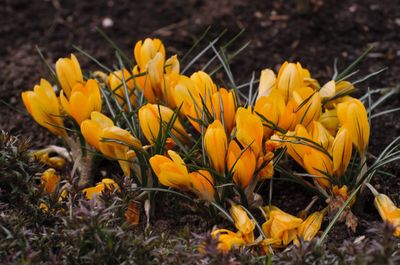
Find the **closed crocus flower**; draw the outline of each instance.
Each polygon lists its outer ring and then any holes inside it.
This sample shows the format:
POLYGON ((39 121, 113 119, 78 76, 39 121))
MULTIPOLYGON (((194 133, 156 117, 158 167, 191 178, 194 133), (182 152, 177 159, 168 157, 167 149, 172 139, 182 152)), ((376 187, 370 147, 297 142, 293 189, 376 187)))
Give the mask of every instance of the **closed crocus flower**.
POLYGON ((59 136, 66 137, 67 135, 64 126, 63 120, 60 116, 60 109, 59 102, 52 87, 49 82, 44 79, 40 79, 40 84, 34 87, 33 91, 26 91, 21 94, 23 102, 27 110, 37 123, 49 130, 52 133, 59 136))
POLYGON ((115 189, 116 190, 120 191, 120 188, 118 184, 113 180, 108 178, 104 178, 101 182, 96 184, 96 186, 91 187, 83 189, 83 192, 88 200, 92 200, 93 199, 97 196, 101 195, 102 192, 106 190, 108 190, 112 193, 115 189))
POLYGON ((212 96, 212 106, 210 110, 209 110, 212 114, 214 111, 216 119, 220 120, 224 125, 228 134, 231 132, 235 125, 236 103, 236 99, 234 91, 231 90, 229 91, 224 88, 220 88, 219 91, 215 92, 212 96))
POLYGON ((99 148, 102 153, 107 156, 117 160, 121 168, 126 176, 130 177, 131 173, 130 167, 131 161, 135 156, 134 152, 129 149, 137 149, 141 148, 141 144, 139 140, 131 135, 129 132, 116 126, 112 126, 102 130, 100 136, 99 148))
POLYGON ((278 125, 281 116, 285 108, 285 104, 284 99, 278 91, 274 89, 268 92, 270 93, 266 96, 259 97, 256 102, 254 107, 254 111, 263 116, 260 116, 263 125, 263 129, 264 133, 263 132, 264 139, 269 138, 273 133, 273 128, 272 130, 273 125, 278 125))
POLYGON ((56 72, 58 80, 67 98, 69 98, 71 94, 72 90, 76 84, 84 82, 82 72, 78 61, 74 54, 71 54, 70 58, 60 58, 56 63, 56 72))
POLYGON ((92 112, 89 119, 81 123, 81 131, 87 143, 88 143, 92 146, 97 150, 101 150, 99 145, 101 138, 100 139, 101 135, 103 129, 114 126, 114 124, 112 120, 100 112, 96 111, 92 112))
POLYGON ((317 121, 313 121, 312 130, 312 140, 316 143, 320 144, 321 146, 327 150, 330 150, 332 146, 334 139, 332 135, 330 133, 321 123, 317 121))
POLYGON ((319 150, 311 148, 309 152, 304 155, 303 160, 304 167, 308 173, 316 177, 315 179, 321 186, 325 187, 329 187, 330 183, 329 177, 333 175, 333 164, 331 158, 325 153, 319 150))
POLYGON ((333 170, 335 174, 339 177, 344 175, 350 161, 352 153, 352 141, 351 136, 346 128, 342 126, 335 137, 332 147, 333 165, 333 170))
POLYGON ((274 72, 270 69, 265 69, 261 71, 261 72, 258 90, 257 100, 264 96, 268 96, 272 90, 274 90, 276 87, 276 76, 274 72))
POLYGON ((55 169, 51 168, 43 172, 41 176, 41 185, 43 190, 48 194, 50 194, 54 192, 57 188, 58 184, 60 183, 61 177, 56 173, 55 169))
POLYGON ((93 111, 101 111, 102 104, 100 92, 99 87, 97 81, 93 79, 89 79, 85 84, 79 83, 74 86, 70 95, 69 100, 64 95, 63 91, 61 91, 60 98, 61 104, 66 112, 80 125, 84 120, 88 119, 93 111))
POLYGON ((134 48, 134 56, 137 64, 140 68, 141 71, 145 70, 149 61, 155 57, 157 53, 161 53, 164 59, 166 55, 165 52, 165 48, 163 44, 160 39, 154 39, 146 38, 143 42, 142 40, 137 42, 134 48))
POLYGON ((303 69, 300 63, 294 64, 296 63, 291 63, 285 62, 281 67, 278 74, 277 81, 277 89, 283 93, 281 94, 285 97, 285 102, 287 102, 292 95, 293 91, 294 91, 304 86, 303 77, 303 69))
POLYGON ((356 147, 358 151, 361 155, 364 155, 369 142, 370 130, 370 125, 369 125, 367 112, 362 102, 357 99, 349 97, 346 101, 337 105, 337 116, 341 125, 346 128, 351 136, 353 143, 356 147))
POLYGON ((265 234, 267 238, 271 238, 275 240, 275 244, 280 245, 286 246, 296 238, 297 232, 298 227, 303 223, 303 220, 287 213, 274 206, 264 206, 263 210, 267 221, 262 225, 262 229, 265 234))
POLYGON ((235 233, 229 230, 225 229, 215 229, 211 234, 211 235, 214 239, 218 239, 218 243, 217 248, 221 251, 225 253, 229 251, 233 248, 238 248, 244 246, 246 243, 239 232, 235 233))
POLYGON ((383 220, 384 221, 390 224, 395 228, 394 234, 394 236, 399 237, 400 237, 400 210, 387 195, 374 192, 375 197, 374 204, 380 215, 383 220))
POLYGON ((198 72, 193 73, 190 77, 196 87, 198 94, 202 97, 204 102, 209 101, 209 99, 216 91, 217 93, 217 88, 210 76, 206 73, 202 71, 198 71, 198 72))
POLYGON ((292 99, 295 103, 295 112, 297 119, 297 124, 303 124, 307 129, 311 129, 312 121, 318 120, 321 114, 322 107, 321 106, 321 99, 320 94, 308 87, 305 87, 295 90, 292 95, 292 99))
POLYGON ((161 53, 160 52, 156 54, 154 58, 150 60, 147 64, 147 74, 148 78, 147 82, 150 81, 152 90, 156 97, 159 101, 162 101, 164 97, 162 89, 164 77, 164 65, 165 59, 161 53))
POLYGON ((179 61, 177 57, 177 55, 174 55, 172 56, 166 60, 165 65, 165 72, 167 75, 175 73, 178 74, 180 73, 180 65, 179 61))
MULTIPOLYGON (((298 228, 298 232, 297 236, 302 239, 306 241, 310 241, 316 236, 320 229, 326 212, 326 210, 321 210, 323 211, 317 211, 308 216, 301 224, 298 228)), ((297 244, 299 243, 297 237, 294 241, 296 245, 297 244)))
MULTIPOLYGON (((154 143, 156 141, 160 131, 160 122, 161 120, 163 125, 162 130, 163 134, 165 133, 166 127, 171 120, 174 114, 174 111, 165 106, 153 104, 146 104, 140 108, 138 113, 139 123, 143 133, 146 138, 150 143, 154 143)), ((188 136, 184 128, 178 119, 176 119, 173 125, 171 132, 177 137, 183 141, 188 136)))
POLYGON ((208 171, 204 170, 199 170, 195 172, 192 172, 189 174, 192 182, 192 185, 191 190, 195 193, 201 198, 208 201, 214 201, 215 190, 214 187, 214 179, 210 173, 208 171))
POLYGON ((254 240, 254 235, 255 221, 249 218, 246 212, 241 206, 237 205, 233 205, 230 209, 230 213, 234 221, 235 226, 239 231, 242 235, 243 238, 246 243, 252 243, 254 240))
POLYGON ((236 117, 236 137, 241 144, 245 147, 249 146, 253 150, 256 157, 258 157, 262 152, 263 127, 262 123, 260 119, 257 115, 252 113, 250 109, 246 109, 241 107, 237 110, 236 117))
POLYGON ((225 172, 226 159, 226 155, 228 146, 228 142, 224 127, 220 121, 216 120, 208 126, 204 136, 204 145, 208 158, 209 158, 214 169, 221 173, 225 172))
POLYGON ((125 86, 126 86, 129 98, 131 104, 134 105, 136 104, 136 96, 134 92, 134 81, 132 76, 127 69, 125 69, 121 70, 115 71, 109 74, 107 78, 107 84, 116 96, 117 101, 121 104, 126 103, 126 99, 124 83, 125 81, 125 86))
POLYGON ((252 180, 256 167, 256 160, 254 152, 248 147, 242 154, 242 150, 236 142, 233 139, 228 146, 227 159, 227 165, 229 170, 233 172, 233 180, 235 184, 243 188, 246 188, 252 180))
POLYGON ((162 185, 179 189, 184 190, 190 190, 192 186, 192 181, 185 164, 182 158, 175 152, 169 149, 168 153, 169 157, 161 155, 156 155, 149 159, 152 168, 158 179, 162 185))

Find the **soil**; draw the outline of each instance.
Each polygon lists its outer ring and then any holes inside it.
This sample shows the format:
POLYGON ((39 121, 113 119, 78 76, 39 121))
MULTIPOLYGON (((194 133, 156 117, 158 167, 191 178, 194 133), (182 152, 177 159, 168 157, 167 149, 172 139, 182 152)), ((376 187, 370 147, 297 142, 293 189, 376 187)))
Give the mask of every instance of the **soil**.
MULTIPOLYGON (((50 64, 74 51, 72 44, 80 47, 108 66, 116 62, 113 49, 95 29, 100 28, 130 56, 135 41, 149 36, 162 38, 169 54, 177 53, 180 57, 189 50, 195 40, 211 25, 211 32, 202 47, 224 30, 228 30, 226 40, 245 29, 231 50, 251 40, 248 47, 233 60, 232 70, 238 84, 249 81, 253 70, 257 76, 262 68, 278 69, 283 60, 300 61, 322 83, 329 81, 333 73, 333 61, 337 57, 339 69, 343 69, 370 45, 376 46, 361 66, 359 77, 388 66, 386 71, 358 85, 358 96, 363 94, 369 89, 400 86, 400 6, 397 0, 356 0, 352 1, 310 0, 308 5, 302 5, 305 1, 225 0, 217 1, 195 0, 134 1, 100 0, 96 1, 24 0, 1 0, 0 17, 0 129, 32 138, 35 147, 44 146, 54 142, 54 138, 29 117, 21 104, 20 93, 33 87, 41 77, 50 78, 49 71, 39 57, 35 47, 39 46, 50 64), (104 23, 111 18, 112 26, 105 28, 104 23)), ((400 133, 400 115, 396 113, 373 120, 370 151, 374 155, 378 155, 381 150, 400 133)), ((306 206, 312 196, 296 186, 287 188, 288 183, 277 183, 274 189, 275 202, 286 210, 297 211, 306 206), (297 204, 293 210, 293 201, 297 204)), ((400 181, 396 178, 377 174, 374 182, 379 191, 386 193, 400 204, 400 181)), ((363 225, 364 221, 379 221, 369 196, 366 214, 362 216, 361 229, 354 234, 338 226, 332 234, 331 240, 340 244, 343 238, 360 234, 367 225, 363 225)), ((199 216, 192 218, 193 211, 187 210, 188 216, 176 223, 173 218, 165 220, 167 226, 200 223, 199 216)), ((400 97, 394 97, 380 106, 379 111, 400 106, 400 97)), ((77 55, 83 68, 95 70, 96 66, 85 56, 77 55)), ((400 171, 398 162, 385 169, 398 177, 400 171)), ((205 62, 201 61, 196 66, 200 66, 205 62)))

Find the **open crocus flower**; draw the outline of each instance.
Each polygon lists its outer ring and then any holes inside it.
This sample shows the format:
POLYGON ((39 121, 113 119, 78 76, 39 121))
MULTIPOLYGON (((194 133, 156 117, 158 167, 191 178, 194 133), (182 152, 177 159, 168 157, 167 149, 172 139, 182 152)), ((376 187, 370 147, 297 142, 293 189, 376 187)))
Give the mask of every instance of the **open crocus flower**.
POLYGON ((55 169, 51 168, 48 169, 42 173, 41 178, 41 185, 43 190, 48 194, 50 194, 54 192, 57 188, 58 184, 60 183, 61 177, 56 173, 55 169))
POLYGON ((61 103, 65 111, 80 125, 84 120, 88 119, 93 111, 101 112, 102 103, 101 99, 100 90, 97 81, 93 79, 89 79, 85 84, 78 83, 73 87, 68 101, 64 94, 61 90, 60 99, 61 103))
POLYGON ((238 108, 236 115, 236 136, 237 140, 241 143, 241 145, 245 147, 249 146, 254 153, 256 157, 262 154, 263 125, 260 119, 257 115, 252 113, 250 109, 238 108))
POLYGON ((134 151, 130 150, 132 148, 137 149, 141 148, 141 144, 139 140, 131 135, 129 132, 114 125, 111 119, 98 112, 95 111, 91 113, 91 119, 86 120, 81 123, 81 131, 84 137, 87 142, 105 155, 118 161, 125 175, 129 177, 131 173, 130 170, 130 160, 135 157, 134 151))
POLYGON ((243 151, 240 147, 236 142, 237 141, 232 140, 229 144, 227 154, 227 165, 229 170, 233 172, 233 180, 235 184, 243 188, 245 188, 249 185, 253 178, 254 173, 256 168, 256 160, 254 152, 249 148, 243 151))
MULTIPOLYGON (((146 104, 141 107, 138 112, 139 123, 143 133, 146 138, 150 143, 154 143, 157 139, 159 135, 160 131, 160 119, 162 124, 162 133, 165 134, 167 124, 170 122, 174 115, 174 111, 167 107, 161 105, 151 104, 146 104)), ((184 128, 178 119, 176 118, 172 127, 171 131, 176 137, 182 141, 184 141, 188 136, 184 128)))
POLYGON ((118 184, 113 180, 108 178, 104 178, 101 182, 96 184, 96 186, 91 187, 83 189, 83 192, 88 200, 91 200, 100 195, 104 190, 108 190, 112 192, 115 190, 121 191, 120 190, 120 188, 118 184))
POLYGON ((225 172, 226 160, 226 155, 228 146, 226 133, 224 128, 222 124, 218 119, 209 125, 204 135, 204 144, 205 150, 210 161, 214 169, 221 173, 225 172))
POLYGON ((47 80, 41 79, 39 85, 35 85, 33 91, 26 91, 21 94, 23 102, 27 110, 37 123, 46 128, 52 133, 59 136, 66 137, 67 134, 64 128, 63 120, 60 116, 60 109, 59 102, 53 89, 53 88, 47 80))
MULTIPOLYGON (((115 71, 109 74, 107 78, 107 84, 109 87, 113 92, 119 104, 125 104, 123 103, 129 104, 126 101, 124 82, 127 89, 128 96, 131 104, 134 105, 136 104, 136 96, 134 92, 134 87, 135 85, 132 76, 127 69, 125 69, 121 70, 115 71)), ((127 106, 123 106, 127 110, 127 106)))
POLYGON ((83 84, 84 82, 82 72, 78 61, 74 54, 71 54, 70 58, 60 58, 56 63, 56 72, 58 80, 67 98, 69 98, 74 87, 77 83, 83 84))
POLYGON ((345 97, 344 102, 337 104, 337 116, 341 125, 346 128, 351 136, 353 143, 356 147, 361 156, 364 154, 368 145, 370 133, 370 128, 368 120, 368 116, 365 107, 361 101, 357 99, 349 97, 345 97))
POLYGON ((281 245, 286 246, 295 239, 297 234, 297 230, 303 222, 303 220, 287 213, 274 206, 263 206, 263 212, 267 221, 262 225, 262 229, 265 234, 268 238, 274 239, 277 245, 281 245))

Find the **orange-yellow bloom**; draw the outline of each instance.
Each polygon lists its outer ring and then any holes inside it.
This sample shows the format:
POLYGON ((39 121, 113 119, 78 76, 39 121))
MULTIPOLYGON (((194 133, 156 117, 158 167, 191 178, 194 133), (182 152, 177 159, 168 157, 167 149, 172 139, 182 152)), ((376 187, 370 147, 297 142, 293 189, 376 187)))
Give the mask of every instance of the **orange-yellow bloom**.
MULTIPOLYGON (((140 108, 138 113, 139 123, 143 133, 146 138, 150 143, 154 143, 156 141, 160 131, 160 116, 161 114, 162 127, 162 131, 164 135, 166 130, 166 126, 171 120, 174 114, 174 111, 167 107, 161 105, 151 104, 146 104, 140 108)), ((188 136, 184 128, 177 118, 174 122, 172 129, 172 133, 177 137, 182 140, 188 136)))
POLYGON ((134 48, 134 56, 137 64, 140 68, 142 71, 146 69, 148 62, 152 59, 159 53, 165 58, 165 48, 163 44, 160 39, 153 39, 147 38, 143 41, 141 40, 137 42, 134 48))
POLYGON ((182 158, 175 152, 171 150, 168 150, 168 157, 161 155, 156 155, 152 157, 149 161, 152 168, 159 180, 162 185, 171 187, 183 190, 188 190, 191 188, 192 184, 191 178, 184 162, 182 158))
POLYGON ((345 101, 337 105, 337 116, 341 125, 346 128, 351 136, 353 143, 361 155, 364 154, 368 145, 370 133, 370 128, 368 120, 368 116, 365 107, 360 100, 354 98, 350 98, 345 101))
POLYGON ((66 137, 67 134, 64 128, 63 120, 60 116, 60 108, 58 100, 54 91, 52 87, 49 82, 44 79, 40 79, 40 85, 35 85, 33 91, 26 91, 21 94, 23 102, 27 110, 37 123, 46 128, 52 133, 59 136, 66 137))
POLYGON ((74 87, 77 83, 83 84, 84 82, 82 72, 78 61, 74 54, 71 54, 70 58, 60 58, 56 63, 55 67, 58 80, 67 98, 69 98, 74 87))
POLYGON ((61 91, 60 98, 61 103, 65 111, 80 125, 83 121, 89 118, 92 111, 101 111, 102 104, 100 90, 97 81, 93 79, 89 79, 85 84, 77 83, 73 88, 70 95, 69 100, 65 97, 63 91, 61 91))
POLYGON ((214 122, 209 125, 204 135, 204 145, 208 158, 209 158, 214 169, 221 173, 225 172, 226 159, 226 155, 228 146, 228 142, 225 130, 222 124, 219 120, 215 120, 214 122))
POLYGON ((252 243, 254 240, 254 235, 255 221, 249 218, 246 212, 241 206, 237 205, 233 205, 230 209, 230 213, 234 221, 235 227, 238 229, 246 243, 252 243))
POLYGON ((125 69, 121 70, 115 71, 109 74, 107 78, 107 84, 111 90, 115 93, 117 101, 119 102, 119 104, 127 103, 126 100, 124 82, 125 80, 125 86, 126 86, 129 98, 131 104, 134 105, 136 104, 136 96, 134 92, 134 81, 132 77, 132 76, 127 69, 125 69))
POLYGON ((50 194, 54 192, 60 182, 61 178, 56 172, 53 168, 50 168, 48 169, 42 173, 41 178, 41 185, 43 190, 48 194, 50 194))
POLYGON ((285 62, 281 67, 278 74, 277 81, 277 88, 284 96, 286 103, 292 95, 293 91, 303 87, 304 85, 304 76, 303 69, 300 63, 294 64, 296 63, 291 63, 285 62))
POLYGON ((192 185, 191 190, 199 196, 205 200, 210 201, 214 201, 215 190, 214 187, 214 179, 210 173, 208 171, 204 170, 199 170, 189 174, 192 182, 192 185))
POLYGON ((221 251, 225 253, 229 251, 233 248, 238 248, 243 246, 246 244, 240 233, 235 233, 229 230, 225 229, 215 229, 211 234, 213 238, 218 238, 218 244, 217 248, 221 251))
POLYGON ((236 137, 243 147, 250 146, 254 153, 257 158, 262 152, 263 127, 262 123, 260 119, 257 115, 252 113, 250 109, 246 109, 241 107, 242 108, 238 108, 236 115, 236 129, 237 127, 236 137))
POLYGON ((312 121, 319 119, 321 112, 321 99, 320 94, 308 87, 303 87, 296 90, 292 93, 293 98, 292 99, 294 103, 295 108, 295 112, 297 119, 296 124, 302 124, 308 129, 310 129, 312 125, 312 121))
POLYGON ((262 225, 262 229, 266 236, 275 240, 276 244, 286 246, 296 238, 297 232, 298 227, 302 224, 303 220, 287 213, 274 206, 264 206, 263 209, 265 214, 266 222, 262 225))
POLYGON ((252 180, 256 167, 256 158, 254 152, 248 147, 244 152, 233 139, 229 144, 228 148, 227 157, 227 165, 229 170, 233 172, 233 180, 235 184, 243 188, 247 187, 252 180))
POLYGON ((118 184, 113 180, 108 178, 104 178, 101 182, 96 184, 96 186, 91 187, 83 189, 83 192, 88 200, 91 200, 102 193, 104 190, 108 190, 112 192, 115 190, 121 191, 120 190, 120 188, 118 184))
POLYGON ((210 110, 209 109, 210 113, 215 114, 215 118, 223 123, 225 127, 228 134, 231 132, 235 125, 236 103, 236 99, 234 91, 229 91, 224 88, 220 88, 219 91, 215 92, 212 96, 212 106, 210 110))
MULTIPOLYGON (((298 236, 306 241, 310 241, 316 236, 319 231, 321 227, 322 222, 326 212, 327 211, 323 210, 321 211, 317 211, 308 216, 301 224, 298 228, 298 236)), ((294 242, 297 244, 298 243, 298 239, 296 238, 294 242)))
POLYGON ((341 127, 343 128, 340 128, 334 140, 332 147, 333 166, 333 170, 337 176, 343 176, 347 168, 351 158, 352 152, 352 140, 350 135, 348 131, 345 127, 341 127))
POLYGON ((384 194, 376 194, 375 197, 374 204, 380 215, 383 220, 384 221, 392 225, 395 229, 394 234, 396 237, 400 237, 400 208, 396 207, 392 200, 386 195, 384 194))
POLYGON ((270 69, 265 69, 261 71, 261 72, 258 90, 257 100, 264 96, 268 96, 271 92, 273 90, 275 90, 276 86, 276 76, 274 72, 270 69))

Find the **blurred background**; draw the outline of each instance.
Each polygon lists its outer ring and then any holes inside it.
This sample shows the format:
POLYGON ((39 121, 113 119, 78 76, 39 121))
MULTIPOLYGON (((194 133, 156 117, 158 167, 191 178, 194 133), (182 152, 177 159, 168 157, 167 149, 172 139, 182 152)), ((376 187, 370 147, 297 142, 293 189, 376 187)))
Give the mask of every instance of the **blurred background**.
MULTIPOLYGON (((337 57, 339 69, 343 69, 372 44, 376 46, 361 67, 359 77, 387 66, 388 70, 358 86, 361 95, 370 88, 399 86, 400 82, 400 0, 340 0, 218 0, 156 0, 140 1, 118 0, 75 1, 69 0, 0 0, 0 129, 33 137, 38 146, 42 146, 51 140, 46 131, 34 123, 22 107, 20 96, 21 91, 31 89, 42 77, 49 78, 48 70, 38 55, 35 46, 39 46, 51 66, 60 57, 68 56, 72 52, 76 53, 83 68, 90 70, 98 69, 88 58, 77 53, 71 45, 77 45, 106 65, 111 66, 115 63, 115 54, 112 47, 95 29, 101 29, 131 57, 135 41, 148 37, 160 37, 165 44, 169 55, 178 54, 181 58, 210 25, 210 31, 198 51, 226 29, 224 38, 228 39, 245 29, 244 33, 233 43, 232 52, 250 40, 250 45, 231 62, 232 70, 239 84, 249 81, 253 71, 257 78, 262 68, 278 69, 285 60, 301 62, 322 84, 330 80, 333 73, 333 61, 337 57)), ((394 136, 400 134, 400 115, 391 114, 372 126, 375 135, 386 135, 389 127, 394 136)), ((379 148, 391 141, 390 137, 377 140, 373 134, 372 145, 379 148)), ((399 107, 399 98, 388 103, 385 108, 399 107)))

